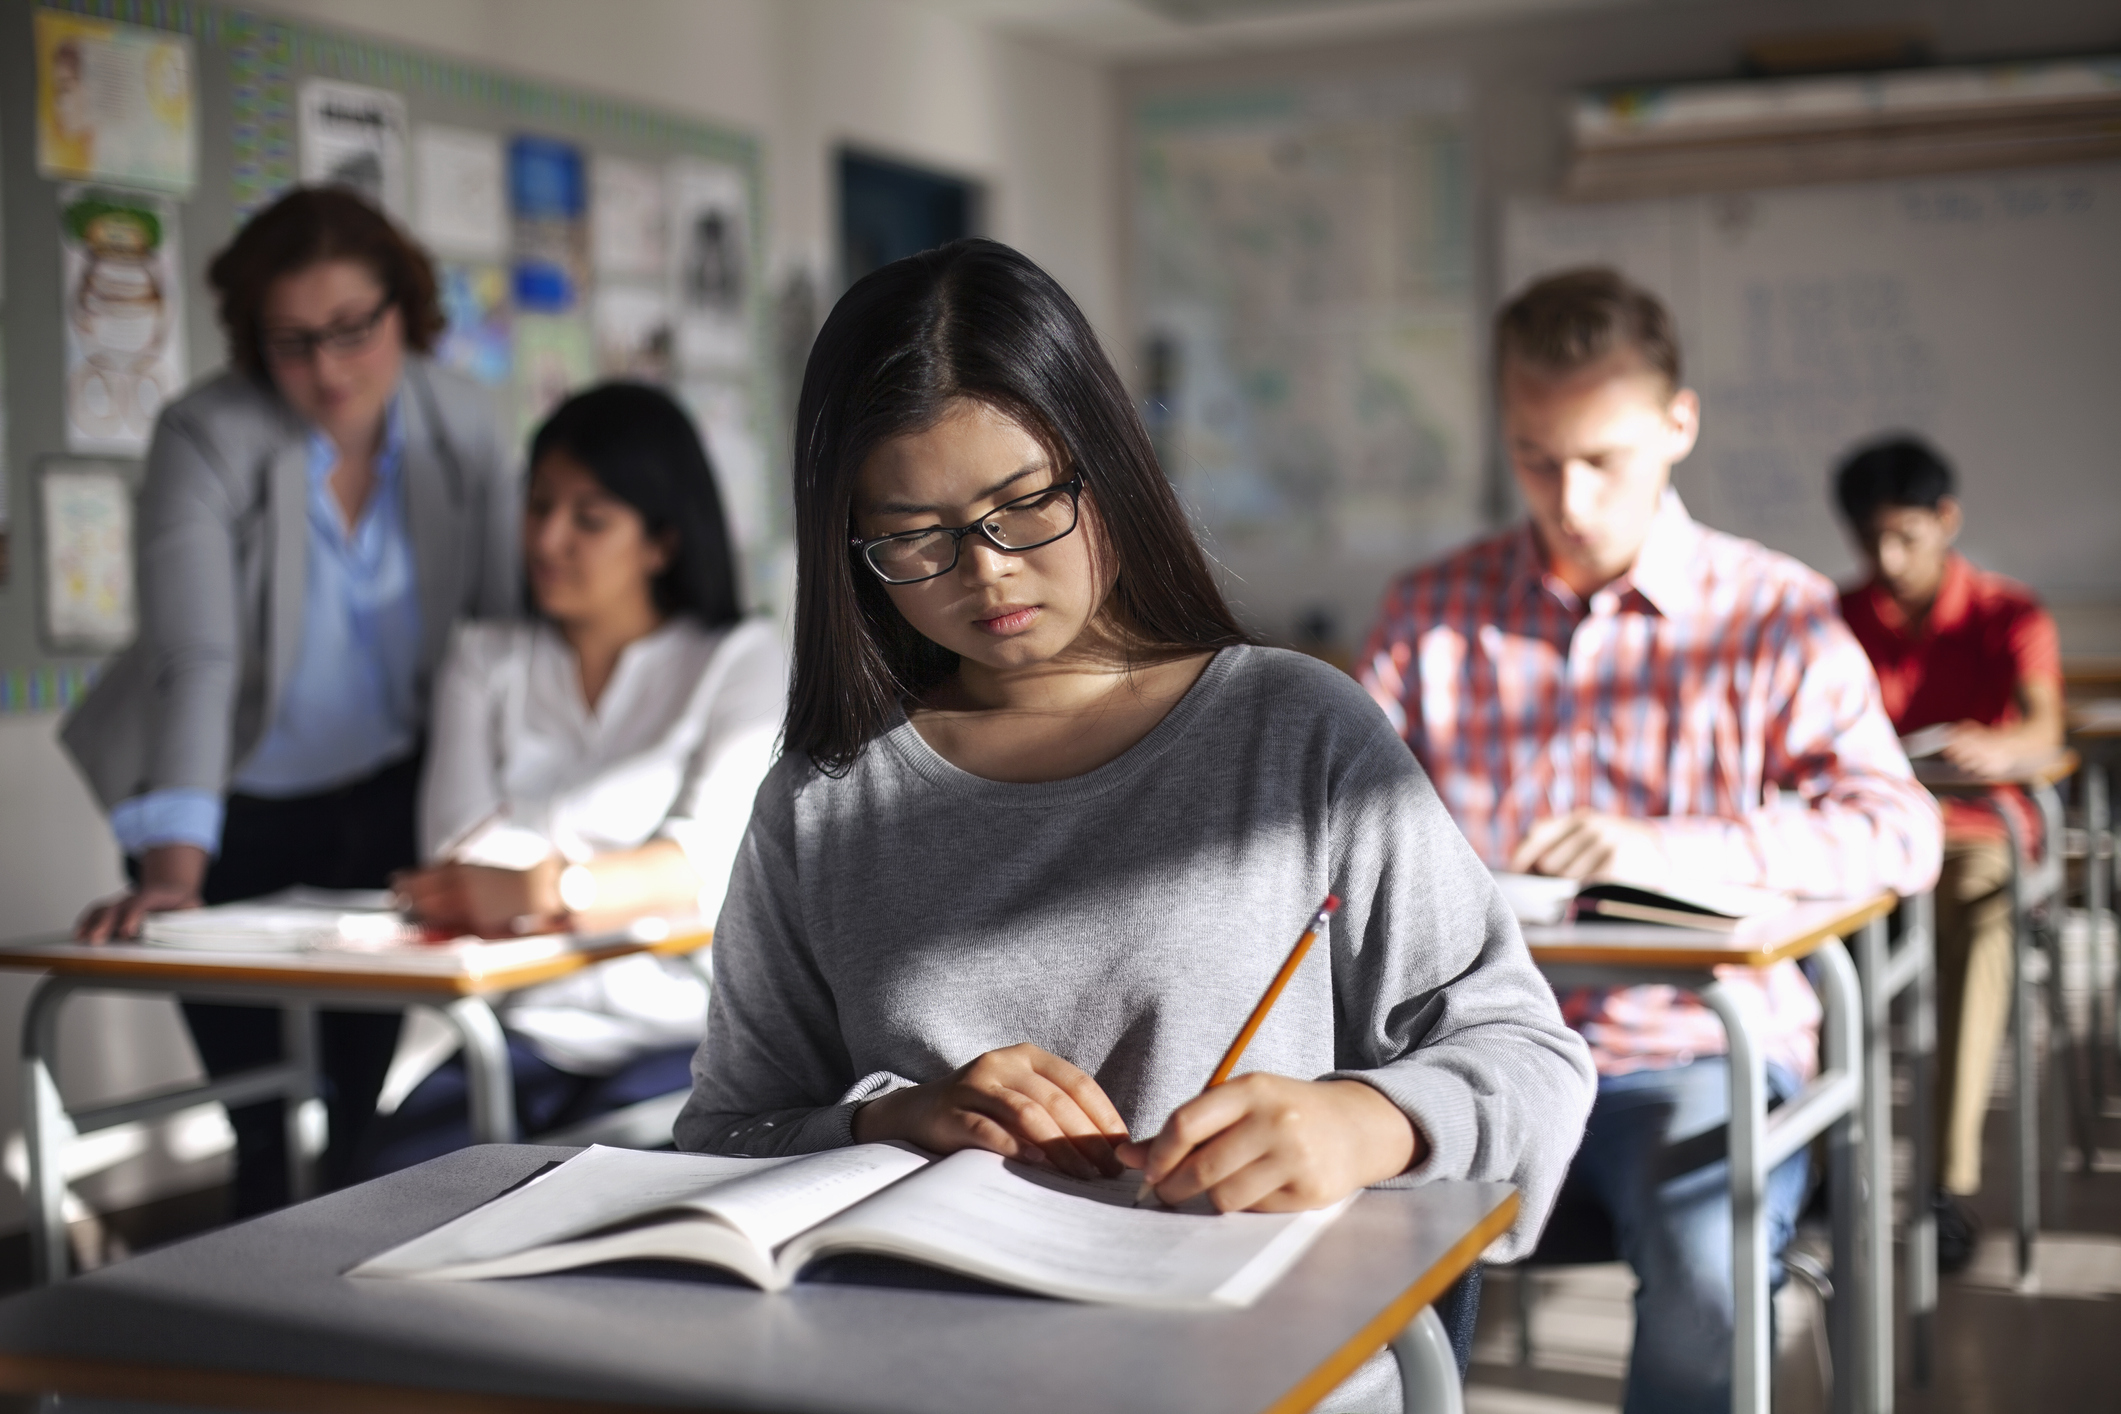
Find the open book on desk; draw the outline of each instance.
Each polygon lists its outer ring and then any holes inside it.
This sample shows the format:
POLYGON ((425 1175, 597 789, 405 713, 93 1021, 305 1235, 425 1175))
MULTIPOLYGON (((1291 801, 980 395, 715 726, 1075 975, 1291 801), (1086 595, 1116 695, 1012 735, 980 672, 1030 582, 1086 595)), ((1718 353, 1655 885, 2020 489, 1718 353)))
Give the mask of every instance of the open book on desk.
POLYGON ((616 1261, 664 1259, 721 1267, 768 1292, 786 1290, 807 1263, 829 1254, 855 1252, 905 1259, 1035 1293, 1080 1301, 1171 1308, 1246 1307, 1278 1279, 1347 1205, 1285 1215, 1136 1209, 1134 1177, 1092 1184, 1032 1170, 984 1151, 966 1150, 935 1161, 898 1145, 865 1144, 787 1159, 744 1159, 592 1147, 522 1187, 352 1269, 350 1276, 461 1280, 524 1276, 616 1261))
POLYGON ((1743 920, 1788 909, 1793 901, 1788 894, 1740 885, 1705 883, 1656 890, 1610 882, 1581 883, 1570 879, 1495 871, 1495 881, 1520 924, 1539 925, 1597 918, 1733 932, 1743 920))

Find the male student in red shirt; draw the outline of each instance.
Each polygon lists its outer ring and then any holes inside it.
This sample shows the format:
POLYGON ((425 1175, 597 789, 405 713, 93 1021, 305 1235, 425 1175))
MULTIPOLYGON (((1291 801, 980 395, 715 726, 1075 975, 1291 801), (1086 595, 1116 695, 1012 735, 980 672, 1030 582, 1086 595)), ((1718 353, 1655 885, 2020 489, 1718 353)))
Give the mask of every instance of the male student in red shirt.
MULTIPOLYGON (((1963 522, 1950 468, 1931 447, 1912 437, 1875 442, 1850 456, 1836 472, 1836 497, 1871 571, 1868 581, 1841 596, 1842 615, 1874 663, 1888 714, 1903 738, 1933 726, 1948 730, 1941 755, 1970 773, 2003 774, 2024 759, 2061 745, 2064 723, 2058 641, 2054 622, 2026 587, 1976 568, 1952 549, 1963 522)), ((2013 968, 2006 832, 1992 808, 1976 801, 1945 802, 1946 845, 1936 900, 1939 1044, 1938 1129, 1942 1142, 1941 1190, 1936 1196, 1940 1268, 1958 1271, 1971 1260, 1977 1228, 1962 1198, 1980 1190, 1982 1129, 1998 1045, 2006 1025, 2013 968)), ((2039 818, 2022 792, 2002 790, 1996 804, 2013 812, 2028 842, 2038 840, 2039 818)))

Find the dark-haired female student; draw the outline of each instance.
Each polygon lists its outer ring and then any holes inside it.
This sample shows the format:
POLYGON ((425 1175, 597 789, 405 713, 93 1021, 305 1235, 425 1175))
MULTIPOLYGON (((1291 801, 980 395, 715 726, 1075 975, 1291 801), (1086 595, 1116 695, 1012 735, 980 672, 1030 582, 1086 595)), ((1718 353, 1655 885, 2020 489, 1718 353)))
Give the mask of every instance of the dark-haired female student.
MULTIPOLYGON (((756 791, 769 766, 786 698, 786 658, 769 627, 741 617, 733 558, 709 462, 690 419, 666 394, 639 384, 600 385, 563 403, 533 437, 522 549, 533 615, 527 621, 465 624, 439 675, 419 825, 427 865, 396 884, 421 919, 488 935, 545 927, 609 928, 644 915, 716 914, 756 791)), ((706 987, 687 962, 635 955, 511 996, 499 1010, 509 1038, 520 1129, 532 1135, 687 1086, 687 1063, 706 1025, 706 987)), ((361 1172, 388 1172, 470 1142, 463 1062, 451 1059, 377 1124, 361 1172)))
MULTIPOLYGON (((676 1137, 685 1149, 774 1155, 894 1138, 940 1153, 975 1146, 1086 1177, 1136 1166, 1172 1202, 1205 1193, 1223 1210, 1325 1206, 1366 1185, 1474 1177, 1518 1184, 1524 1209, 1502 1252, 1528 1251, 1577 1145, 1593 1075, 1492 883, 1385 720, 1351 680, 1311 658, 1248 645, 1217 589, 1125 391, 1077 307, 1049 276, 1008 247, 972 239, 891 264, 856 283, 831 314, 811 354, 798 408, 795 479, 799 556, 795 674, 782 757, 761 788, 716 933, 712 1012, 676 1137), (1200 1086, 1327 892, 1344 904, 1243 1058, 1247 1074, 1203 1096, 1200 1086)), ((1397 1408, 1392 1366, 1380 1358, 1328 1402, 1334 1410, 1397 1408)))

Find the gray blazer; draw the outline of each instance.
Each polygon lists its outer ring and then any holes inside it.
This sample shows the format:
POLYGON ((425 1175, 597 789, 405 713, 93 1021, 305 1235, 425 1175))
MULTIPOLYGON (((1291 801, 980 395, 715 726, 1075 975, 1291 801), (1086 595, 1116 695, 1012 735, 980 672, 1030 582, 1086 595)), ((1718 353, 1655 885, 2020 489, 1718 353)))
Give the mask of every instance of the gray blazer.
MULTIPOLYGON (((161 413, 150 445, 138 519, 139 638, 113 661, 63 725, 61 738, 106 809, 150 790, 187 787, 220 794, 271 723, 296 656, 303 619, 308 541, 308 428, 268 386, 233 370, 195 387, 161 413)), ((454 623, 465 617, 509 616, 519 611, 519 504, 512 457, 505 455, 477 386, 420 358, 409 356, 399 390, 405 442, 402 482, 422 613, 418 692, 422 704, 454 623)))

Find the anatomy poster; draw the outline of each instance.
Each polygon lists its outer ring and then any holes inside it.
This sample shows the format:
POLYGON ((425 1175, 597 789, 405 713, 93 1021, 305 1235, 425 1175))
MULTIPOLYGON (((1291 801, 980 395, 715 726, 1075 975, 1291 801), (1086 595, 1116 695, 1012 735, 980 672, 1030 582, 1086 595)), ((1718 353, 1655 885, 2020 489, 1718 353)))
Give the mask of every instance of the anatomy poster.
POLYGON ((408 126, 404 97, 392 91, 311 78, 301 83, 299 131, 302 181, 308 185, 340 185, 352 189, 402 223, 408 216, 407 158, 408 126))
POLYGON ((181 390, 186 378, 183 296, 174 203, 154 197, 86 187, 61 189, 59 218, 62 253, 62 313, 65 329, 65 414, 68 451, 144 456, 156 415, 164 402, 181 390))
POLYGON ((40 9, 33 15, 38 77, 37 118, 38 167, 45 176, 62 180, 102 180, 187 194, 195 183, 197 166, 195 58, 190 38, 164 31, 40 9))
POLYGON ((750 223, 745 178, 736 168, 694 159, 682 159, 671 164, 668 175, 670 284, 677 317, 676 355, 679 366, 688 373, 738 370, 750 361, 750 223))
POLYGON ((124 475, 118 468, 90 463, 58 462, 46 465, 40 478, 44 564, 43 627, 49 646, 61 651, 107 651, 126 646, 135 635, 137 624, 133 570, 132 492, 124 475))

